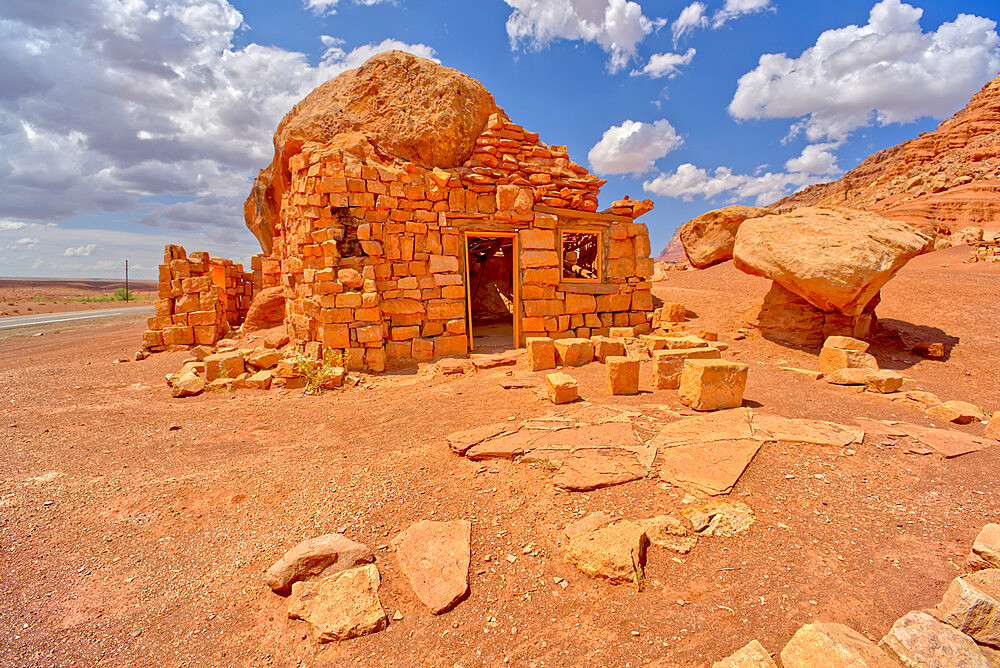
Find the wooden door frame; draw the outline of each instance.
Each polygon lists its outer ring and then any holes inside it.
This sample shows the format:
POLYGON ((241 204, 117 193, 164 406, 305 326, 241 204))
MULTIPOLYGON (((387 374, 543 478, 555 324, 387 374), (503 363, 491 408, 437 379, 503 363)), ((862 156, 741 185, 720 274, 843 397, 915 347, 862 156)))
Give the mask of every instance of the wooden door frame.
POLYGON ((466 291, 466 320, 468 345, 470 354, 474 347, 471 295, 471 276, 469 262, 469 238, 510 238, 512 243, 511 269, 513 311, 512 315, 513 343, 514 350, 521 348, 521 322, 520 313, 521 309, 519 259, 520 255, 519 236, 518 232, 508 232, 465 230, 463 234, 463 275, 466 291))

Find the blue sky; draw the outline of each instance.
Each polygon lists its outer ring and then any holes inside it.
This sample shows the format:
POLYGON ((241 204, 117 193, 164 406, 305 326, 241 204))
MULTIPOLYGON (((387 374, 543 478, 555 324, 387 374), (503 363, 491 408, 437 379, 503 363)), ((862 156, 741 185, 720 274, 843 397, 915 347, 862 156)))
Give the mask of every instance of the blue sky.
POLYGON ((679 225, 704 211, 733 203, 764 204, 809 184, 836 179, 871 153, 927 131, 953 113, 1000 70, 999 4, 993 1, 845 0, 834 3, 791 0, 253 0, 5 0, 0 5, 0 276, 114 277, 128 257, 137 274, 153 278, 165 242, 241 260, 260 250, 242 222, 242 204, 255 173, 270 162, 272 133, 284 113, 315 86, 386 48, 404 48, 470 74, 486 86, 511 117, 552 144, 566 144, 573 158, 609 180, 600 202, 605 206, 624 195, 655 200, 656 209, 644 217, 657 253, 679 225))

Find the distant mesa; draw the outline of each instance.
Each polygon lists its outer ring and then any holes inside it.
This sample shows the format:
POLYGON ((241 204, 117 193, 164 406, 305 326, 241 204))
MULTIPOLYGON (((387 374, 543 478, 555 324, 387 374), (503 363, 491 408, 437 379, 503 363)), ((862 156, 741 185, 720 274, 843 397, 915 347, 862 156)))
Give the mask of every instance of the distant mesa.
POLYGON ((1000 229, 1000 87, 999 76, 976 94, 965 108, 940 124, 936 130, 872 155, 859 166, 835 182, 812 186, 779 201, 771 206, 782 213, 803 206, 834 205, 870 211, 917 226, 934 225, 939 233, 954 233, 971 226, 992 230, 1000 229))

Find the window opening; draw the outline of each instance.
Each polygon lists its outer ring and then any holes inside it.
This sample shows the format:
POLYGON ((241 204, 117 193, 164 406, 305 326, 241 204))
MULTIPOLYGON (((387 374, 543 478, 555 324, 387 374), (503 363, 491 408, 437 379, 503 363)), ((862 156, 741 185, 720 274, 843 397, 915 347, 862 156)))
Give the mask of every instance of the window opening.
POLYGON ((563 232, 561 237, 562 259, 562 279, 577 280, 600 280, 599 262, 600 248, 600 234, 596 232, 563 232))

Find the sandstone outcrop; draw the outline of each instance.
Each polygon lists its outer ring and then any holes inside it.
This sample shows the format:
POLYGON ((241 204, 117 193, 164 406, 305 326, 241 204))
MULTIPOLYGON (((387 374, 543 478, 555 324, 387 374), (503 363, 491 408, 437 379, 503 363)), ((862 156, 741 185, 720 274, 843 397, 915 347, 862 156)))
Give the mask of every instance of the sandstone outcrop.
POLYGON ((483 130, 490 115, 499 111, 492 96, 477 80, 458 71, 402 51, 390 51, 374 56, 357 69, 348 71, 320 86, 292 108, 280 123, 274 137, 275 158, 268 168, 261 171, 245 204, 245 216, 248 227, 257 237, 266 253, 270 252, 282 194, 292 186, 288 162, 308 142, 327 143, 340 134, 359 133, 374 151, 395 155, 403 160, 426 166, 444 168, 460 166, 472 153, 476 139, 483 130))
POLYGON ((942 233, 957 232, 971 225, 993 230, 1000 228, 1000 89, 1000 76, 984 86, 965 108, 940 124, 937 129, 901 144, 876 153, 835 182, 811 186, 772 205, 775 210, 786 212, 803 206, 834 205, 876 212, 886 217, 920 226, 933 225, 942 233))
POLYGON ((744 222, 738 232, 734 249, 734 261, 737 268, 747 273, 771 279, 823 311, 835 311, 848 316, 859 316, 876 296, 883 285, 909 260, 923 251, 931 241, 930 236, 901 223, 872 214, 835 207, 805 207, 786 214, 765 216, 744 222))
POLYGON ((731 259, 738 229, 744 221, 775 213, 768 209, 737 205, 707 212, 689 221, 679 229, 679 238, 688 259, 695 268, 703 269, 731 259))
POLYGON ((282 324, 285 317, 285 295, 283 287, 270 287, 257 292, 251 301, 242 326, 242 332, 249 333, 272 328, 282 324))

